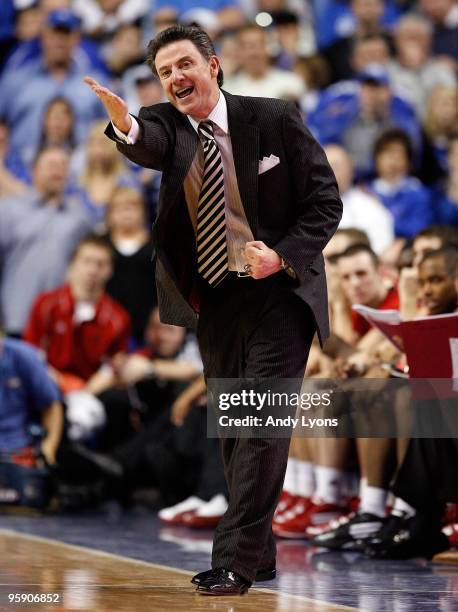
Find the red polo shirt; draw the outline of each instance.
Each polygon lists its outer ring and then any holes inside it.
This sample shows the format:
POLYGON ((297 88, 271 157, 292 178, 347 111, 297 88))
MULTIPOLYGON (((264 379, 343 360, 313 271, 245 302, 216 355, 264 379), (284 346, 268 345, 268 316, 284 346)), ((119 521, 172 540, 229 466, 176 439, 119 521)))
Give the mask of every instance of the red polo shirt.
MULTIPOLYGON (((370 329, 373 329, 369 322, 357 312, 352 310, 351 312, 352 324, 352 328, 358 335, 360 337, 364 336, 370 329)), ((377 310, 382 310, 399 309, 399 297, 397 289, 393 287, 387 293, 383 301, 377 306, 377 310)))
POLYGON ((92 320, 79 323, 74 322, 75 303, 69 286, 65 285, 52 291, 39 295, 32 308, 24 334, 25 340, 46 352, 48 363, 61 373, 69 373, 87 380, 99 369, 104 362, 119 352, 126 351, 130 332, 130 321, 127 311, 106 294, 102 295, 96 306, 95 316, 92 320))

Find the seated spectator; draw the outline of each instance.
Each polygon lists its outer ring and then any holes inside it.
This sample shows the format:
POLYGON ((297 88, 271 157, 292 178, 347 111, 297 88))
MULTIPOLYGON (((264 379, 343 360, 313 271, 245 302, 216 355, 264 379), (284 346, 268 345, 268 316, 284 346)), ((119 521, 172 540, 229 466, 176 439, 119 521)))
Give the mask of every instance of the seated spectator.
POLYGON ((420 154, 421 144, 421 130, 414 111, 408 102, 394 93, 390 85, 385 67, 370 63, 358 76, 358 81, 339 83, 326 89, 322 94, 316 109, 309 115, 309 126, 322 144, 335 143, 341 144, 351 156, 354 163, 357 180, 371 175, 374 171, 373 156, 373 146, 378 136, 388 128, 397 126, 405 130, 412 140, 416 163, 420 154))
MULTIPOLYGON (((350 247, 338 256, 337 263, 337 271, 346 300, 349 305, 359 304, 383 310, 397 308, 399 304, 398 294, 395 287, 387 287, 381 274, 378 259, 374 252, 368 247, 361 245, 355 245, 350 247)), ((372 330, 370 325, 360 314, 347 308, 346 314, 342 309, 340 313, 340 320, 334 319, 333 324, 334 332, 348 342, 353 343, 372 330)))
POLYGON ((458 87, 452 87, 444 85, 440 85, 433 88, 430 93, 427 100, 426 113, 423 124, 426 136, 439 166, 443 173, 446 173, 448 169, 447 156, 449 144, 448 140, 452 137, 458 126, 458 87))
POLYGON ((241 95, 279 98, 299 101, 304 93, 304 83, 298 75, 291 72, 271 67, 267 45, 266 33, 261 27, 254 25, 248 25, 241 28, 237 35, 240 70, 233 76, 229 78, 225 84, 225 89, 231 93, 241 95))
POLYGON ((38 296, 33 306, 23 335, 24 339, 43 351, 56 379, 63 390, 84 389, 95 395, 113 384, 114 374, 109 361, 117 354, 126 351, 130 330, 129 316, 125 310, 105 293, 105 286, 112 273, 112 253, 110 245, 104 239, 94 235, 90 235, 81 239, 76 246, 70 262, 67 275, 68 283, 38 296))
POLYGON ((412 266, 418 266, 423 259, 428 253, 439 249, 447 244, 458 246, 458 231, 450 226, 444 225, 431 225, 422 230, 417 234, 415 236, 412 243, 412 249, 413 255, 412 266))
POLYGON ((349 78, 354 78, 368 66, 374 64, 386 66, 390 58, 390 48, 389 43, 386 38, 382 33, 374 33, 363 36, 356 37, 353 42, 352 51, 350 59, 351 67, 351 71, 349 78))
MULTIPOLYGON (((446 502, 458 502, 458 484, 455 467, 458 459, 457 439, 411 438, 405 458, 395 481, 393 489, 397 497, 390 517, 386 524, 370 539, 367 553, 378 558, 395 558, 399 559, 421 556, 431 557, 435 554, 450 547, 446 535, 442 531, 442 519, 446 502)), ((440 249, 426 254, 419 266, 419 281, 421 302, 426 306, 427 316, 457 312, 458 265, 458 249, 452 246, 446 246, 440 249)), ((452 407, 453 397, 432 406, 436 420, 440 418, 441 408, 452 407)), ((424 403, 417 410, 417 424, 420 425, 425 413, 429 413, 428 404, 424 403)))
POLYGON ((415 108, 418 116, 423 117, 425 113, 425 103, 432 88, 438 85, 445 85, 451 87, 456 87, 457 83, 453 69, 431 56, 432 36, 432 29, 429 21, 418 15, 405 15, 399 19, 394 28, 394 37, 396 53, 395 58, 389 62, 388 69, 392 86, 408 99, 415 108))
POLYGON ((298 14, 290 10, 280 10, 272 11, 271 15, 273 19, 272 31, 274 36, 274 42, 276 62, 276 66, 285 70, 292 70, 295 62, 302 57, 307 57, 313 54, 316 50, 313 31, 306 32, 301 26, 298 14))
POLYGON ((374 154, 377 177, 369 185, 370 190, 376 195, 393 216, 395 234, 397 238, 409 238, 428 225, 435 219, 430 191, 416 178, 410 175, 412 164, 412 145, 406 133, 399 129, 390 129, 379 136, 374 147, 374 154))
MULTIPOLYGON (((42 28, 50 13, 57 10, 60 14, 61 23, 68 23, 74 19, 75 15, 72 11, 72 0, 38 0, 32 5, 25 9, 18 11, 16 22, 16 46, 7 60, 5 68, 9 70, 15 70, 33 61, 42 54, 42 43, 41 38, 42 28)), ((98 45, 86 37, 81 37, 72 57, 82 72, 88 73, 94 70, 103 74, 108 74, 107 69, 100 57, 98 45)))
POLYGON ((19 44, 34 40, 39 37, 43 21, 43 15, 42 10, 39 4, 34 2, 34 3, 24 6, 24 8, 19 8, 16 13, 15 26, 15 33, 16 39, 19 44))
POLYGON ((44 110, 41 135, 38 144, 38 150, 31 146, 23 148, 22 157, 25 163, 29 166, 33 163, 38 151, 44 148, 55 147, 64 149, 72 156, 75 146, 74 123, 74 115, 72 106, 69 100, 58 95, 56 98, 51 99, 44 110))
POLYGON ((433 49, 434 55, 441 59, 446 58, 458 61, 458 9, 455 0, 420 0, 419 4, 421 10, 432 22, 434 27, 433 32, 433 49))
POLYGON ((191 334, 187 336, 185 328, 162 323, 159 317, 159 310, 156 306, 150 314, 145 332, 146 345, 135 354, 131 355, 123 355, 116 360, 116 366, 120 382, 126 385, 133 384, 152 375, 162 380, 177 381, 190 381, 202 372, 202 365, 195 336, 191 334))
POLYGON ((155 22, 164 25, 173 25, 172 20, 181 21, 186 13, 194 9, 209 9, 217 13, 219 25, 219 30, 229 29, 239 27, 243 22, 243 16, 236 0, 158 0, 155 4, 155 13, 154 18, 155 22))
POLYGON ((448 173, 445 179, 439 187, 435 190, 434 197, 434 202, 437 221, 443 224, 448 224, 458 228, 458 132, 449 138, 448 144, 447 159, 448 173))
POLYGON ((135 66, 143 65, 145 58, 145 50, 143 45, 142 32, 140 28, 132 22, 121 26, 117 29, 109 41, 102 47, 102 54, 113 78, 117 79, 121 79, 126 71, 135 66))
MULTIPOLYGON (((354 55, 354 47, 359 39, 374 35, 382 36, 388 45, 390 42, 390 34, 386 27, 389 23, 384 19, 386 3, 381 0, 351 0, 348 7, 344 7, 344 14, 341 18, 341 25, 345 25, 340 32, 338 38, 330 45, 325 48, 324 55, 331 68, 331 81, 335 82, 352 78, 354 69, 352 65, 352 55, 354 55)), ((391 14, 390 25, 394 21, 391 14)))
POLYGON ((78 178, 79 192, 81 203, 97 230, 103 230, 107 204, 115 189, 120 186, 127 186, 139 188, 139 183, 134 175, 128 168, 123 158, 104 134, 106 121, 97 121, 91 128, 85 146, 83 166, 78 178))
POLYGON ((398 17, 399 13, 394 3, 390 0, 355 0, 351 2, 343 2, 332 0, 327 4, 325 12, 319 5, 315 9, 319 16, 317 25, 318 33, 318 39, 320 47, 327 47, 340 39, 354 35, 362 35, 382 29, 389 29, 398 17))
MULTIPOLYGON (((0 114, 7 122, 11 130, 11 147, 18 155, 26 146, 38 147, 41 130, 41 121, 44 109, 50 100, 58 95, 64 96, 72 101, 75 115, 75 142, 80 143, 86 136, 90 124, 103 114, 100 103, 91 96, 82 80, 87 72, 87 64, 82 70, 75 60, 76 49, 79 41, 79 22, 76 16, 69 11, 57 10, 49 13, 42 31, 41 40, 42 52, 22 66, 6 68, 0 83, 0 114)), ((102 74, 97 77, 105 80, 102 74)))
POLYGON ((413 238, 411 248, 411 261, 404 265, 400 271, 398 287, 400 302, 400 311, 404 320, 409 320, 427 313, 424 309, 419 298, 418 268, 420 263, 427 254, 433 251, 440 249, 447 244, 454 244, 458 245, 458 234, 451 226, 441 225, 431 225, 422 230, 413 238))
MULTIPOLYGON (((409 530, 411 521, 401 520, 411 516, 406 512, 413 509, 401 499, 395 499, 393 515, 388 521, 385 517, 386 502, 392 470, 394 447, 390 452, 391 440, 382 438, 367 440, 358 437, 357 443, 362 475, 368 477, 367 483, 362 487, 361 502, 359 511, 331 525, 314 538, 313 544, 327 548, 348 550, 354 547, 360 550, 366 543, 373 553, 389 556, 390 553, 410 550, 412 534, 409 530), (403 537, 398 540, 393 535, 400 532, 401 527, 406 528, 409 535, 408 542, 403 537)), ((457 269, 457 252, 455 248, 447 247, 427 254, 419 265, 419 282, 420 300, 425 309, 423 314, 427 316, 452 312, 457 308, 457 296, 454 280, 457 269)), ((409 411, 411 395, 410 390, 406 387, 407 393, 401 396, 399 387, 395 396, 389 393, 388 402, 398 402, 403 414, 409 411)), ((427 538, 423 543, 420 539, 417 543, 418 547, 417 554, 428 554, 430 543, 427 538)), ((397 440, 398 462, 401 454, 403 460, 404 454, 400 450, 405 444, 405 440, 397 440)), ((386 418, 386 400, 382 410, 381 418, 386 418)), ((435 523, 434 530, 439 526, 435 523)), ((436 521, 441 517, 435 516, 436 521)))
POLYGON ((0 198, 17 195, 23 192, 27 187, 30 177, 25 165, 19 156, 12 152, 9 146, 9 129, 7 124, 0 120, 0 198))
POLYGON ((131 113, 136 115, 142 106, 150 106, 164 101, 164 97, 162 88, 158 78, 154 75, 149 67, 145 65, 139 65, 127 70, 123 77, 123 89, 126 93, 126 101, 131 113))
MULTIPOLYGON (((355 243, 337 256, 336 269, 341 285, 341 292, 333 292, 331 300, 333 310, 332 327, 333 333, 325 345, 325 353, 335 364, 328 378, 363 376, 386 357, 383 337, 349 307, 357 303, 380 309, 398 308, 398 298, 396 289, 384 283, 377 257, 369 246, 355 243)), ((353 442, 345 438, 334 439, 330 438, 315 439, 309 457, 314 464, 314 485, 308 469, 302 476, 307 484, 292 505, 274 518, 273 530, 276 535, 291 538, 305 538, 314 535, 313 529, 330 519, 349 511, 344 496, 345 473, 349 455, 353 442)), ((361 509, 365 523, 371 522, 374 531, 385 511, 384 504, 388 491, 387 485, 382 495, 378 487, 362 489, 361 509), (376 515, 368 518, 367 514, 376 515)), ((373 439, 368 446, 366 439, 358 439, 356 443, 361 463, 362 477, 367 477, 371 460, 375 463, 374 449, 377 445, 373 439)), ((387 350, 390 358, 394 351, 388 346, 387 350)), ((385 449, 376 447, 383 454, 385 449)))
POLYGON ((63 429, 63 411, 59 399, 59 391, 47 372, 45 366, 34 349, 22 341, 0 336, 0 409, 0 453, 25 453, 33 442, 29 429, 33 423, 41 423, 46 433, 41 442, 41 451, 49 465, 54 464, 63 429))
POLYGON ((108 203, 106 224, 108 229, 108 237, 114 251, 113 274, 107 284, 107 292, 129 312, 132 325, 132 339, 137 346, 143 343, 144 331, 151 311, 157 302, 154 275, 154 267, 152 262, 153 252, 153 247, 150 233, 146 230, 146 214, 145 205, 141 193, 131 187, 120 187, 115 190, 108 203))
POLYGON ((329 162, 335 174, 343 204, 343 215, 338 229, 353 228, 361 230, 366 233, 375 252, 379 255, 391 244, 394 238, 393 219, 390 212, 375 198, 359 187, 352 186, 353 176, 353 167, 350 157, 342 147, 330 144, 324 148, 329 162))
MULTIPOLYGON (((193 528, 215 528, 227 509, 227 502, 228 496, 218 439, 207 438, 202 445, 202 465, 198 485, 192 495, 172 506, 161 509, 158 513, 158 517, 163 524, 174 525, 180 525, 193 528)), ((192 420, 187 416, 195 405, 205 417, 205 383, 203 375, 182 392, 173 404, 171 412, 171 422, 179 428, 192 426, 192 420)), ((201 418, 202 430, 206 427, 201 418)))
POLYGON ((26 322, 33 302, 39 293, 55 288, 64 280, 69 259, 77 241, 90 230, 90 225, 77 200, 64 195, 67 183, 69 159, 67 153, 61 149, 51 148, 40 151, 33 168, 33 186, 22 194, 0 199, 0 306, 2 326, 9 334, 20 335, 26 322))
POLYGON ((93 38, 102 39, 115 33, 122 26, 132 24, 146 15, 148 10, 148 0, 74 0, 72 5, 75 12, 82 21, 82 31, 93 38))
POLYGON ((292 70, 301 77, 305 86, 305 92, 300 101, 301 107, 306 116, 314 110, 318 103, 321 90, 329 84, 329 68, 323 57, 319 55, 299 58, 295 63, 292 70))
MULTIPOLYGON (((202 417, 196 414, 190 417, 191 430, 186 425, 181 432, 176 431, 186 420, 184 406, 171 408, 185 387, 200 376, 203 368, 195 337, 191 334, 187 335, 184 328, 160 322, 158 309, 156 307, 151 313, 145 333, 146 347, 134 354, 118 356, 114 363, 120 386, 111 388, 99 396, 105 406, 107 418, 106 427, 99 441, 99 450, 106 451, 122 465, 126 478, 125 486, 130 487, 140 479, 156 480, 159 484, 167 503, 175 503, 193 491, 196 487, 191 478, 183 483, 184 474, 179 475, 183 465, 179 461, 179 469, 175 473, 176 457, 175 442, 188 448, 186 454, 196 456, 196 450, 189 446, 189 436, 201 438, 204 431, 202 417), (170 478, 169 468, 173 470, 174 478, 170 478)), ((196 465, 190 467, 191 473, 195 474, 196 465)))

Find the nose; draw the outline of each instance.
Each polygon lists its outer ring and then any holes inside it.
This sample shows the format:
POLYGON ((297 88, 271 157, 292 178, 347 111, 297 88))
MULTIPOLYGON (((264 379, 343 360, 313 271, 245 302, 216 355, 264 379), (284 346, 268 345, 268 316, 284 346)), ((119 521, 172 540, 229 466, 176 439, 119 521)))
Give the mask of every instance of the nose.
POLYGON ((173 68, 172 75, 172 80, 174 83, 179 84, 183 81, 184 77, 182 70, 179 68, 173 68))

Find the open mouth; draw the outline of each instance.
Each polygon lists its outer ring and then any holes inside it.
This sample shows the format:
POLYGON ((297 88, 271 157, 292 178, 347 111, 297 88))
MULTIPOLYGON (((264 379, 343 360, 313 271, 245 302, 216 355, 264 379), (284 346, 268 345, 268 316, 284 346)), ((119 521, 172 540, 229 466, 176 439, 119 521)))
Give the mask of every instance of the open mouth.
POLYGON ((194 91, 194 87, 190 87, 178 91, 174 94, 180 99, 183 99, 187 97, 194 91))

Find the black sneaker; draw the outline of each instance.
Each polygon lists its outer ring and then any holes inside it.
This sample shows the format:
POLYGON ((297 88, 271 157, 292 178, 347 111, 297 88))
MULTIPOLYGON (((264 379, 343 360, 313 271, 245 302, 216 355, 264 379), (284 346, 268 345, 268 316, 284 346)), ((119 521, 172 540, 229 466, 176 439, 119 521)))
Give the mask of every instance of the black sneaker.
POLYGON ((370 513, 356 512, 331 522, 327 530, 315 536, 312 540, 313 545, 333 550, 352 550, 359 551, 364 549, 368 539, 380 530, 384 523, 387 519, 375 515, 370 513))
POLYGON ((419 557, 431 558, 436 554, 449 548, 449 543, 447 538, 441 531, 440 521, 427 516, 418 514, 411 516, 399 511, 394 511, 387 520, 385 525, 367 541, 364 553, 371 558, 386 559, 394 559, 398 560, 419 557))

